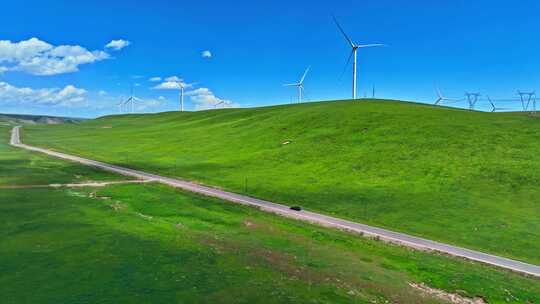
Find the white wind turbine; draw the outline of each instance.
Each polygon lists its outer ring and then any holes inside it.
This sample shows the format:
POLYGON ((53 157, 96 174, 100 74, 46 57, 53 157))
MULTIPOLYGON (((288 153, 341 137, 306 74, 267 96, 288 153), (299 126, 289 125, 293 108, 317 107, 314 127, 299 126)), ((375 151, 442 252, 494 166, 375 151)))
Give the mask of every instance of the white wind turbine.
POLYGON ((184 110, 184 91, 187 86, 182 80, 178 80, 177 83, 179 87, 180 91, 180 97, 179 95, 180 101, 180 111, 183 112, 184 110))
POLYGON ((292 86, 297 87, 298 91, 298 102, 299 104, 302 100, 302 93, 304 89, 303 84, 305 78, 307 74, 310 69, 310 67, 307 67, 298 83, 284 84, 284 86, 292 86))
POLYGON ((230 102, 226 100, 220 100, 214 104, 214 109, 215 109, 219 106, 221 105, 222 108, 229 107, 230 107, 230 102))
POLYGON ((188 88, 192 87, 198 83, 193 83, 187 84, 181 79, 175 76, 173 76, 166 79, 166 80, 177 84, 179 91, 180 111, 183 112, 184 110, 184 97, 185 89, 188 88))
POLYGON ((124 110, 127 112, 128 111, 129 111, 131 105, 131 113, 134 113, 134 103, 135 101, 139 102, 143 102, 142 100, 138 98, 133 95, 133 88, 131 88, 131 92, 129 97, 121 104, 121 107, 125 106, 124 110))
POLYGON ((439 87, 436 87, 437 98, 434 104, 437 105, 444 101, 452 101, 454 102, 461 101, 460 99, 450 98, 444 97, 444 96, 441 91, 439 87))
POLYGON ((343 29, 340 25, 335 16, 333 16, 333 18, 337 26, 349 44, 352 49, 348 59, 347 64, 350 62, 351 57, 355 57, 353 59, 353 68, 352 91, 352 99, 356 99, 356 86, 357 80, 356 82, 357 66, 357 50, 360 48, 377 47, 381 46, 385 46, 385 44, 364 44, 366 45, 355 44, 347 35, 343 29))

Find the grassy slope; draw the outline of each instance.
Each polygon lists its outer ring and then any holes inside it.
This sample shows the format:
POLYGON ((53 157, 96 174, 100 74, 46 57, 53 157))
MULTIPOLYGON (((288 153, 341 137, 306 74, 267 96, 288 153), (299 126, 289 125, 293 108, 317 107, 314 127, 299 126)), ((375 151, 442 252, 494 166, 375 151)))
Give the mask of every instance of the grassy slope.
POLYGON ((0 186, 4 185, 39 185, 55 183, 81 183, 89 181, 118 180, 124 180, 130 178, 116 176, 94 168, 80 166, 76 164, 62 161, 52 158, 48 158, 41 155, 12 147, 8 144, 10 136, 10 128, 0 125, 0 186), (54 178, 51 178, 51 168, 55 168, 54 178))
POLYGON ((253 109, 222 110, 193 113, 165 113, 157 115, 131 115, 109 117, 72 126, 28 127, 25 140, 33 144, 50 147, 115 163, 172 176, 179 176, 239 192, 246 192, 258 197, 296 205, 330 214, 535 263, 540 264, 540 163, 535 156, 540 149, 540 119, 517 113, 483 113, 396 102, 327 102, 253 109), (292 142, 287 145, 281 144, 287 140, 292 142))
MULTIPOLYGON (((408 286, 406 282, 425 282, 431 286, 461 293, 468 296, 481 295, 491 302, 535 302, 540 301, 540 285, 537 280, 455 259, 413 251, 278 217, 249 208, 178 191, 160 185, 125 185, 94 189, 41 189, 0 191, 0 292, 4 303, 260 303, 364 302, 435 303, 433 299, 420 295, 408 286)), ((63 178, 64 166, 34 154, 34 168, 47 168, 50 179, 63 178)), ((28 158, 28 153, 12 151, 2 144, 0 159, 28 158)), ((82 176, 88 173, 85 168, 79 167, 73 170, 82 176)), ((25 183, 22 178, 15 183, 25 183)))

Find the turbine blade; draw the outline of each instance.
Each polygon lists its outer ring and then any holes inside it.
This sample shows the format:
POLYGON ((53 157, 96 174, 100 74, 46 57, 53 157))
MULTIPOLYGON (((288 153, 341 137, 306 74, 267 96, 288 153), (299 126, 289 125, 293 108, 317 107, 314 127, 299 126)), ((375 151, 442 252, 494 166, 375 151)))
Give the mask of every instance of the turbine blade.
POLYGON ((365 48, 372 47, 376 47, 387 46, 384 44, 368 44, 364 45, 357 45, 358 48, 365 48))
POLYGON ((339 78, 339 80, 341 80, 343 76, 346 71, 349 64, 354 53, 354 49, 352 50, 351 50, 350 54, 346 63, 339 78))
POLYGON ((296 86, 300 85, 296 83, 293 83, 289 84, 285 84, 282 86, 296 86))
POLYGON ((443 96, 441 91, 439 87, 437 85, 436 90, 437 94, 439 98, 439 99, 443 99, 443 96))
POLYGON ((130 97, 124 101, 123 104, 125 104, 129 103, 132 99, 132 97, 130 97))
POLYGON ((354 43, 353 42, 347 35, 337 20, 337 18, 333 15, 332 14, 333 19, 340 31, 343 35, 345 38, 349 43, 351 47, 355 47, 354 43))
POLYGON ((307 74, 310 69, 310 66, 308 66, 303 75, 299 83, 300 84, 302 84, 307 74))

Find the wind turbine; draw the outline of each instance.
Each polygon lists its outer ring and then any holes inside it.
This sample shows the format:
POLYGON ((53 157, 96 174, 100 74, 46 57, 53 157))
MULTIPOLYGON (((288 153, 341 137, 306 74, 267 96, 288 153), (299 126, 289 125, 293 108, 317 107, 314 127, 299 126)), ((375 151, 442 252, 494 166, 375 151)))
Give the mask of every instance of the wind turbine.
POLYGON ((337 26, 349 44, 351 48, 351 52, 347 61, 347 65, 350 61, 351 57, 355 57, 353 59, 353 68, 352 91, 352 98, 356 100, 356 85, 357 63, 357 50, 361 48, 377 47, 382 46, 386 46, 383 44, 364 44, 366 45, 355 44, 347 35, 337 20, 335 16, 333 16, 333 18, 337 26))
POLYGON ((122 104, 122 106, 126 106, 128 110, 131 104, 131 113, 134 113, 134 103, 135 101, 142 102, 142 100, 138 98, 133 95, 133 86, 131 89, 130 95, 122 104))
POLYGON ((180 101, 180 111, 183 112, 184 110, 184 89, 185 89, 187 85, 181 80, 178 80, 177 83, 180 89, 180 97, 179 95, 180 101))
POLYGON ((226 100, 220 100, 220 101, 214 104, 214 108, 217 108, 220 104, 222 108, 229 107, 230 107, 230 102, 226 100))
POLYGON ((488 99, 488 100, 492 108, 491 112, 495 112, 499 110, 511 110, 508 108, 497 108, 493 102, 493 100, 488 96, 485 97, 488 99))
POLYGON ((444 101, 461 101, 458 99, 450 98, 444 97, 444 96, 441 91, 439 87, 436 87, 437 98, 434 104, 437 105, 444 101))
POLYGON ((184 83, 182 79, 178 79, 177 77, 170 77, 171 81, 173 81, 177 84, 180 91, 179 94, 180 107, 180 111, 183 112, 184 110, 184 94, 185 88, 189 88, 199 83, 192 83, 188 84, 184 83))
POLYGON ((307 67, 298 83, 284 84, 284 86, 292 86, 297 87, 298 91, 298 102, 299 104, 302 100, 302 93, 304 89, 303 84, 305 78, 310 68, 311 67, 307 67))

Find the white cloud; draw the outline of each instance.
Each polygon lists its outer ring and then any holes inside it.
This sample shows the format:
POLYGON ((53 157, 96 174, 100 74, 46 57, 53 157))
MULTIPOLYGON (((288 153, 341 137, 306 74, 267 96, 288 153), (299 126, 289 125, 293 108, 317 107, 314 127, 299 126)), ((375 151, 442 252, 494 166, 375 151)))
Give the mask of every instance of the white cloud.
POLYGON ((212 53, 208 50, 205 50, 201 52, 201 56, 204 58, 210 58, 212 57, 212 53))
POLYGON ((139 83, 135 83, 134 86, 137 87, 141 86, 141 84, 139 83))
POLYGON ((159 82, 163 79, 160 77, 152 77, 148 79, 150 80, 148 81, 153 82, 159 82))
POLYGON ((80 65, 92 63, 111 58, 109 54, 103 51, 99 50, 90 51, 83 47, 75 45, 66 45, 54 46, 37 38, 32 38, 28 40, 17 42, 12 42, 8 40, 0 40, 0 71, 19 71, 35 75, 53 75, 74 72, 78 71, 80 65))
POLYGON ((207 88, 199 88, 194 90, 186 92, 185 95, 190 96, 190 100, 196 105, 196 110, 201 110, 214 108, 215 106, 224 107, 238 107, 239 105, 229 100, 219 98, 214 95, 212 91, 207 88))
POLYGON ((173 76, 165 78, 165 81, 153 87, 153 89, 175 90, 179 90, 181 85, 185 88, 189 88, 193 86, 193 84, 188 84, 184 82, 184 80, 176 76, 173 76))
POLYGON ((106 48, 112 49, 116 51, 120 50, 130 45, 131 43, 132 42, 125 40, 120 39, 116 40, 113 40, 108 43, 105 47, 106 48))
POLYGON ((31 38, 31 39, 14 43, 8 40, 0 40, 0 61, 6 61, 8 62, 20 60, 26 60, 30 58, 34 57, 42 53, 53 49, 53 46, 47 43, 36 38, 31 38))
POLYGON ((161 100, 162 101, 167 99, 163 96, 159 96, 158 99, 159 100, 161 100))
POLYGON ((176 76, 171 76, 169 77, 168 77, 164 80, 171 82, 176 82, 181 81, 183 80, 176 76))
POLYGON ((51 88, 35 89, 27 87, 16 87, 5 82, 0 82, 0 101, 8 103, 23 105, 39 105, 62 106, 72 106, 83 105, 85 100, 86 90, 78 88, 72 85, 68 85, 63 88, 51 88))
POLYGON ((103 90, 99 90, 101 91, 98 91, 98 95, 100 96, 104 96, 107 95, 107 92, 103 90))
POLYGON ((139 112, 146 112, 157 111, 161 107, 162 103, 163 100, 157 99, 143 99, 138 101, 135 105, 135 110, 139 112))

